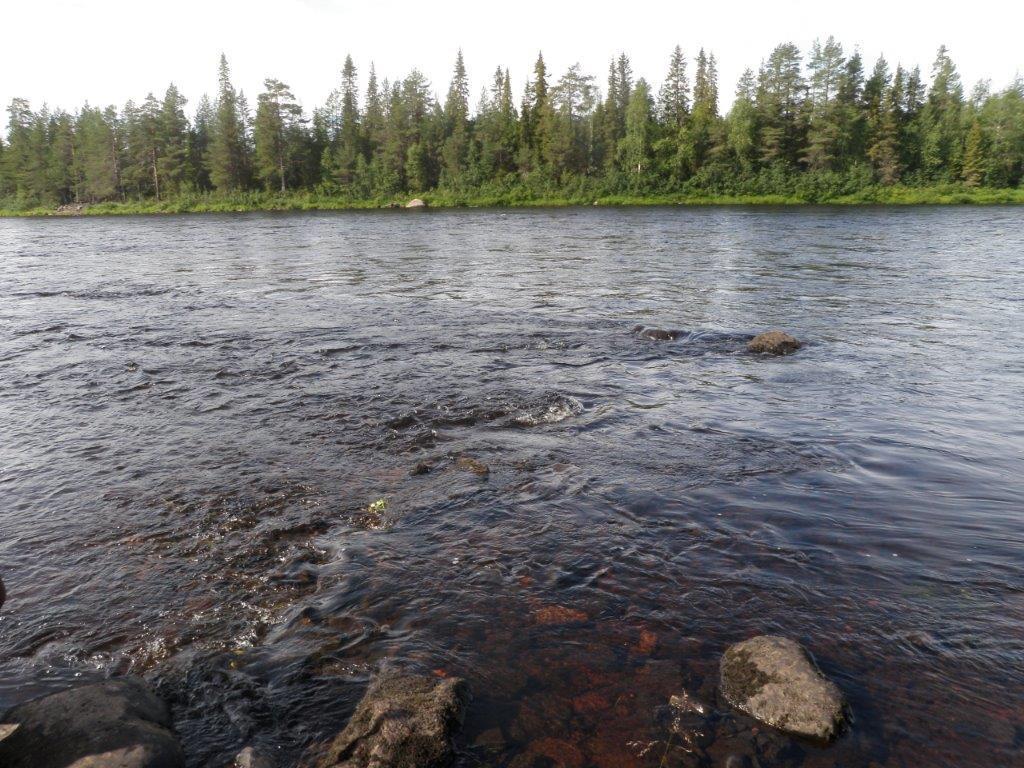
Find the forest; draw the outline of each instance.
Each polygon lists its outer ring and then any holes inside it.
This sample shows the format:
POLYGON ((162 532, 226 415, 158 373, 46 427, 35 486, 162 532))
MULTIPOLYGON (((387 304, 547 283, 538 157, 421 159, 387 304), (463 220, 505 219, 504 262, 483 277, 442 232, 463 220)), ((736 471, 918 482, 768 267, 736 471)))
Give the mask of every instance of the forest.
POLYGON ((1020 76, 1005 90, 995 91, 983 80, 967 93, 948 50, 940 48, 926 80, 919 68, 893 67, 883 57, 869 66, 832 37, 813 45, 806 58, 794 43, 779 44, 755 69, 745 70, 726 111, 720 98, 716 56, 701 49, 691 60, 676 46, 659 87, 635 75, 627 54, 612 59, 603 87, 577 63, 556 77, 539 54, 527 83, 517 95, 507 69, 497 69, 473 106, 465 63, 459 52, 443 99, 417 69, 395 80, 379 79, 371 64, 363 82, 351 56, 345 59, 337 87, 322 106, 307 112, 284 83, 268 77, 254 103, 233 85, 228 61, 221 56, 216 94, 201 97, 193 110, 176 86, 118 107, 82 105, 76 112, 34 107, 24 98, 11 101, 7 137, 0 139, 0 209, 12 212, 51 209, 72 204, 158 210, 190 210, 256 207, 342 207, 383 204, 417 194, 448 205, 685 200, 843 201, 1024 200, 1024 81, 1020 76), (985 190, 1003 190, 1002 196, 984 197, 985 190))

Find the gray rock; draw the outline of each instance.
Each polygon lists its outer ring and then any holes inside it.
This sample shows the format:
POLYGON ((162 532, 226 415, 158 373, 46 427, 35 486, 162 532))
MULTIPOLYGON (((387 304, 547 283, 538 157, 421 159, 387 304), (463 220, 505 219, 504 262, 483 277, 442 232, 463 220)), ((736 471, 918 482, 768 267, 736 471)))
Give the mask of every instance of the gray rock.
POLYGON ((633 328, 633 334, 642 339, 657 341, 672 341, 678 338, 679 334, 678 331, 655 328, 640 325, 633 328))
POLYGON ((233 768, 274 768, 274 762, 270 757, 263 753, 256 751, 251 745, 242 750, 235 758, 233 768))
POLYGON ((417 198, 408 202, 405 207, 408 208, 423 208, 427 207, 426 202, 421 199, 417 198))
POLYGON ((469 695, 466 683, 456 678, 440 680, 429 677, 391 672, 382 674, 372 683, 343 732, 335 738, 321 758, 314 764, 319 768, 439 768, 450 764, 454 756, 452 738, 462 724, 469 695))
POLYGON ((0 578, 0 607, 2 607, 5 601, 6 595, 5 587, 2 578, 0 578))
POLYGON ((0 721, 20 726, 0 743, 0 765, 7 768, 183 768, 185 762, 182 748, 172 731, 171 715, 167 705, 153 694, 142 680, 135 678, 126 678, 83 686, 41 698, 13 708, 0 721))
POLYGON ((720 667, 722 694, 731 705, 766 724, 792 734, 823 742, 831 741, 839 732, 845 720, 846 706, 844 698, 837 686, 823 676, 805 650, 797 642, 777 636, 758 636, 730 647, 723 656, 720 667))
POLYGON ((785 355, 795 352, 802 347, 801 342, 792 336, 779 330, 772 330, 755 336, 747 345, 747 351, 758 354, 785 355))

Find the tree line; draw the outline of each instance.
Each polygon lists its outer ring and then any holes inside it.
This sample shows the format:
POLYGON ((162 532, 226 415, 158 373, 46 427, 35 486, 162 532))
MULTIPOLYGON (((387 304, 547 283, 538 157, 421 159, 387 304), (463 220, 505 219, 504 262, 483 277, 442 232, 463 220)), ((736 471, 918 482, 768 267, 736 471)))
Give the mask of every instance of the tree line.
POLYGON ((540 54, 518 101, 507 69, 498 68, 473 109, 464 59, 459 51, 446 95, 437 99, 429 81, 416 69, 397 81, 379 80, 372 64, 362 88, 352 57, 346 57, 337 89, 308 115, 284 82, 267 78, 253 110, 244 93, 234 87, 226 58, 221 56, 216 96, 202 96, 190 120, 185 97, 172 83, 160 99, 150 93, 142 102, 99 108, 86 104, 76 112, 33 108, 24 98, 10 102, 8 137, 0 139, 0 207, 50 206, 78 202, 166 200, 188 194, 307 190, 357 201, 439 189, 467 195, 486 190, 518 191, 525 196, 584 190, 598 194, 706 193, 835 195, 871 186, 957 184, 967 187, 1016 188, 1024 182, 1024 79, 996 93, 983 81, 967 94, 946 47, 939 49, 927 83, 918 68, 893 67, 882 57, 867 71, 858 50, 848 54, 833 37, 814 44, 806 59, 791 42, 777 46, 757 69, 742 73, 730 110, 721 110, 716 57, 701 49, 692 62, 676 46, 659 89, 634 75, 628 55, 612 59, 603 90, 577 63, 555 78, 540 54))

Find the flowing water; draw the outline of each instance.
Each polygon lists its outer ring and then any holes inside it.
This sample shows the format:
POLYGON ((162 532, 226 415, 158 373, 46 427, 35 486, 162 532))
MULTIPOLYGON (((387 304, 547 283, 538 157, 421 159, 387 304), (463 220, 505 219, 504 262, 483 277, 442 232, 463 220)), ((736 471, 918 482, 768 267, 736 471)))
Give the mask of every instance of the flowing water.
POLYGON ((459 765, 599 767, 722 765, 734 753, 762 766, 1020 766, 1024 726, 1024 209, 825 209, 712 208, 203 216, 0 221, 0 569, 10 595, 0 614, 0 709, 77 682, 125 673, 143 674, 171 701, 192 766, 221 766, 244 744, 257 744, 292 766, 310 745, 340 730, 374 671, 385 665, 467 678, 475 694, 459 744, 459 765), (784 738, 730 711, 717 694, 717 661, 728 644, 764 632, 800 640, 849 697, 853 725, 827 749, 784 738), (762 359, 743 349, 752 333, 782 326, 807 342, 793 357, 762 359), (703 718, 669 709, 669 697, 684 693, 707 707, 703 718), (673 342, 638 338, 636 325, 680 330, 673 342))

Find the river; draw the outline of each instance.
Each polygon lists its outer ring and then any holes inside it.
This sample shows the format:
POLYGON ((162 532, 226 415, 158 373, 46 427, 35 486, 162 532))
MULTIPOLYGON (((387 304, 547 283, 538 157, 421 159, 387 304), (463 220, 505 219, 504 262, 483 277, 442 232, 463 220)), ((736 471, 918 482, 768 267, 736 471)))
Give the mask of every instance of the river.
POLYGON ((460 765, 617 767, 723 764, 729 754, 747 754, 765 766, 1007 766, 1020 763, 1024 740, 1024 212, 1019 208, 769 208, 765 207, 276 214, 0 220, 0 568, 9 596, 0 614, 0 709, 80 681, 127 673, 144 674, 171 702, 192 766, 222 765, 244 744, 260 745, 288 767, 309 743, 340 730, 375 669, 387 665, 467 678, 475 694, 460 743, 460 765), (794 742, 753 726, 717 698, 717 662, 728 644, 762 632, 801 641, 851 701, 852 727, 830 748, 794 742), (690 745, 671 733, 669 697, 686 691, 714 712, 690 745), (750 335, 777 326, 806 342, 793 356, 769 359, 744 352, 750 335), (674 341, 648 341, 631 332, 637 324, 682 331, 674 341))

